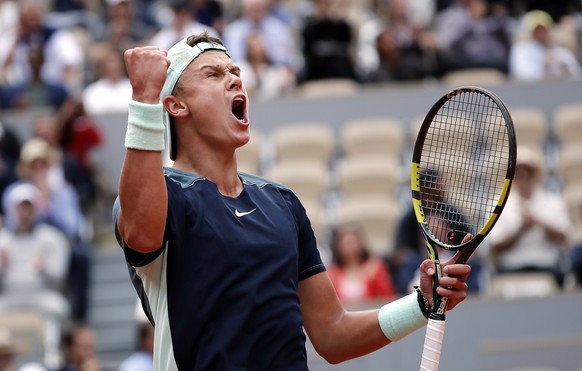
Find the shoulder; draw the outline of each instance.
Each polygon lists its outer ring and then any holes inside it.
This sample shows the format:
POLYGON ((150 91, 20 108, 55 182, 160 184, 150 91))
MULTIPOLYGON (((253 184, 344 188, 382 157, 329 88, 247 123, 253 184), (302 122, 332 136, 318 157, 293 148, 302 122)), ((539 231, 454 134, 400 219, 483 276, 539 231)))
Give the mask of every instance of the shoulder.
POLYGON ((167 183, 178 184, 181 188, 187 188, 191 186, 197 182, 205 179, 205 178, 197 174, 179 170, 174 168, 164 167, 164 174, 167 180, 172 181, 167 183))
POLYGON ((286 200, 294 204, 296 203, 300 203, 299 199, 291 189, 283 184, 274 181, 255 175, 244 173, 239 173, 239 176, 243 182, 244 185, 249 186, 255 186, 259 189, 266 190, 271 190, 275 191, 279 194, 286 200))
POLYGON ((265 178, 255 175, 243 172, 239 172, 239 175, 244 184, 251 185, 256 185, 259 187, 264 187, 268 185, 278 188, 285 189, 289 189, 289 188, 281 184, 265 178))

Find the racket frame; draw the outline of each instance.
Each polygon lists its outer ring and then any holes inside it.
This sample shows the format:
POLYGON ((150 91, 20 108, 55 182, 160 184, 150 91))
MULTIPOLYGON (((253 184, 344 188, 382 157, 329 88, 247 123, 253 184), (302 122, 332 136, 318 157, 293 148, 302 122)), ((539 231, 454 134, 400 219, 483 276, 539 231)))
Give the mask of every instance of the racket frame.
POLYGON ((462 250, 454 263, 464 264, 494 226, 507 201, 515 171, 516 156, 517 148, 514 126, 509 111, 501 99, 491 91, 475 86, 463 86, 452 90, 435 102, 425 117, 417 136, 412 156, 411 177, 411 185, 412 199, 414 211, 425 242, 429 257, 435 264, 435 274, 433 278, 433 306, 429 318, 421 362, 421 371, 434 371, 438 370, 442 345, 444 334, 447 305, 447 298, 441 297, 437 292, 438 282, 443 275, 442 266, 437 253, 437 246, 446 250, 457 251, 462 250), (478 93, 487 96, 498 106, 506 125, 508 140, 508 165, 503 186, 497 204, 488 220, 475 236, 466 242, 458 245, 449 245, 441 242, 434 238, 429 228, 420 197, 420 167, 422 155, 422 150, 426 136, 434 118, 446 102, 463 93, 478 93))

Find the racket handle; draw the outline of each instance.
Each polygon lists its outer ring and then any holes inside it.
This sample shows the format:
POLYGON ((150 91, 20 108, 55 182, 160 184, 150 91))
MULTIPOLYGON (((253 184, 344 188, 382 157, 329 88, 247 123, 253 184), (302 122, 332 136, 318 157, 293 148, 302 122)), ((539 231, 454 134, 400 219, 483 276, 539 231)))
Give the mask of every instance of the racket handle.
POLYGON ((444 336, 445 324, 445 320, 437 320, 431 318, 428 322, 420 368, 421 371, 438 371, 442 346, 444 336))

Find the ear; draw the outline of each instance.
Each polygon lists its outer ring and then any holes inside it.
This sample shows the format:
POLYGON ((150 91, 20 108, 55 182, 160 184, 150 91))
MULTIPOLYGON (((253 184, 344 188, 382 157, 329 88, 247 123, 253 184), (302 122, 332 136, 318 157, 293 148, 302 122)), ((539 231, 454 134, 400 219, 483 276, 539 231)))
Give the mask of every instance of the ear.
POLYGON ((163 104, 165 109, 171 116, 179 118, 184 117, 189 114, 189 109, 187 105, 183 101, 178 98, 174 96, 168 96, 163 99, 163 104))

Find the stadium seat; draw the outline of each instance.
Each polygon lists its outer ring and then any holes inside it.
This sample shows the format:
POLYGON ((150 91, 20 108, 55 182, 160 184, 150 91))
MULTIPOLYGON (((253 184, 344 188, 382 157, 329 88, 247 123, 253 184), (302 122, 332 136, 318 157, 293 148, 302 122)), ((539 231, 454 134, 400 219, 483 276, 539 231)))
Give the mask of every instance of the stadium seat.
POLYGON ((340 137, 342 149, 345 156, 365 156, 369 155, 378 156, 384 156, 388 158, 400 159, 406 144, 406 133, 403 123, 398 119, 386 117, 370 117, 349 121, 341 128, 340 137))
POLYGON ((578 103, 561 105, 555 109, 553 117, 554 133, 558 141, 560 146, 574 144, 582 145, 582 102, 578 103))
POLYGON ((555 280, 554 276, 549 273, 538 272, 526 273, 511 273, 494 275, 491 279, 490 285, 487 291, 487 295, 491 297, 497 297, 507 299, 514 299, 526 297, 538 297, 551 295, 559 292, 559 287, 555 280))
POLYGON ((582 241, 582 181, 574 184, 571 184, 563 190, 563 194, 564 200, 567 206, 570 218, 572 225, 570 239, 573 241, 582 241))
POLYGON ((30 362, 39 360, 57 366, 59 345, 60 343, 60 326, 46 317, 41 312, 31 309, 24 309, 0 313, 0 328, 4 328, 10 331, 14 338, 19 351, 18 357, 20 361, 26 361, 30 362))
POLYGON ((266 178, 279 183, 291 189, 300 199, 303 203, 322 203, 329 184, 329 172, 327 168, 320 163, 312 161, 299 161, 291 162, 289 161, 274 165, 265 172, 266 178))
POLYGON ((522 106, 509 108, 510 113, 512 117, 515 129, 517 142, 518 146, 528 146, 543 152, 549 135, 549 126, 544 112, 540 108, 522 106))
POLYGON ((401 216, 398 201, 393 198, 367 197, 363 196, 358 198, 354 197, 340 202, 337 209, 337 223, 341 224, 346 223, 357 223, 361 225, 364 230, 370 251, 374 254, 382 257, 390 255, 393 247, 392 244, 394 231, 397 223, 401 216))
POLYGON ((574 144, 570 145, 560 146, 558 156, 558 174, 565 188, 569 187, 572 183, 582 184, 582 146, 574 144))
POLYGON ((237 150, 237 160, 238 170, 242 172, 259 175, 261 170, 262 158, 262 152, 263 148, 262 143, 262 137, 261 133, 257 131, 253 131, 251 134, 251 139, 247 144, 237 150))
POLYGON ((318 162, 327 166, 329 163, 334 153, 336 142, 335 135, 332 129, 327 123, 321 122, 300 122, 275 128, 272 133, 272 139, 274 150, 275 162, 280 163, 288 161, 292 162, 306 160, 312 162, 318 162))
POLYGON ((450 87, 469 86, 493 86, 502 84, 507 82, 507 76, 497 69, 491 68, 472 68, 470 69, 465 69, 449 72, 441 80, 444 85, 450 87))
POLYGON ((336 175, 338 190, 344 199, 349 199, 354 197, 369 196, 376 195, 380 197, 396 197, 399 190, 403 182, 402 171, 400 163, 393 160, 388 160, 381 156, 354 157, 348 156, 342 158, 338 163, 336 170, 336 175))
POLYGON ((328 228, 327 222, 324 203, 320 201, 313 200, 305 199, 301 200, 304 207, 309 218, 315 235, 320 245, 327 240, 327 226, 328 228))
POLYGON ((298 86, 297 91, 302 98, 319 98, 344 96, 356 94, 359 91, 360 87, 358 83, 351 79, 345 78, 322 79, 305 82, 298 86))

